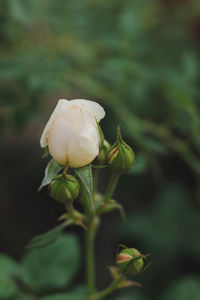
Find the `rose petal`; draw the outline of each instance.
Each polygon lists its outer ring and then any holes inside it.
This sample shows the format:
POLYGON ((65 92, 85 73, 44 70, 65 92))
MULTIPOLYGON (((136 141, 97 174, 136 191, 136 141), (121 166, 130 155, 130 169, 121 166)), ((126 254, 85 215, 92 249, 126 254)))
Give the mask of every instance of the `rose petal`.
POLYGON ((64 106, 68 104, 68 100, 62 99, 60 99, 57 104, 57 105, 54 110, 50 117, 50 118, 47 123, 45 127, 40 140, 40 144, 42 148, 46 147, 48 144, 48 133, 56 118, 60 113, 63 109, 64 106))
POLYGON ((97 103, 93 101, 81 99, 76 99, 69 101, 71 102, 78 103, 82 105, 88 110, 90 111, 90 112, 93 116, 98 122, 102 119, 104 118, 105 114, 105 112, 102 106, 97 103))

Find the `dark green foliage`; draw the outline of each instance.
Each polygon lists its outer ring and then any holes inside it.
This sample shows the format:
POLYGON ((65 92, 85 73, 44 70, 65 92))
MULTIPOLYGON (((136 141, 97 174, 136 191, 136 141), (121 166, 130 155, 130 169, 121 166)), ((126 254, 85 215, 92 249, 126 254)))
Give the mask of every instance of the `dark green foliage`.
POLYGON ((57 239, 64 229, 62 223, 54 228, 43 234, 35 236, 29 243, 26 248, 28 249, 41 248, 45 247, 50 244, 57 240, 57 239))
POLYGON ((69 284, 78 269, 79 264, 80 260, 79 253, 79 246, 74 236, 70 235, 64 235, 59 237, 57 241, 45 248, 33 250, 27 253, 23 259, 22 263, 23 269, 23 281, 35 291, 50 291, 56 288, 64 287, 69 284))
POLYGON ((9 299, 17 295, 18 291, 17 287, 15 283, 12 279, 8 277, 3 274, 0 274, 0 299, 9 299))
MULTIPOLYGON (((55 243, 42 249, 30 250, 27 252, 22 260, 21 265, 19 265, 10 258, 4 255, 0 255, 0 300, 33 300, 37 299, 41 293, 47 293, 51 292, 56 293, 58 289, 65 289, 69 284, 77 273, 80 261, 80 251, 78 242, 74 235, 69 234, 60 236, 55 243)), ((71 292, 64 292, 66 299, 76 299, 75 296, 82 300, 81 296, 84 295, 84 288, 79 288, 71 292)), ((58 296, 54 299, 59 299, 58 296)))
POLYGON ((187 277, 189 278, 185 278, 178 280, 174 283, 172 285, 166 293, 162 299, 163 300, 174 300, 178 299, 185 300, 191 299, 189 300, 196 300, 200 298, 200 280, 194 277, 187 277))

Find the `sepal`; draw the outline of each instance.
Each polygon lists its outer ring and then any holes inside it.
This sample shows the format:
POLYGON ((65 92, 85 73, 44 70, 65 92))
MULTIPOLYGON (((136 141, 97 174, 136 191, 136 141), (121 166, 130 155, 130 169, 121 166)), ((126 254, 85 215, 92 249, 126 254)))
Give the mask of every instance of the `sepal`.
POLYGON ((46 158, 50 155, 48 147, 49 146, 45 147, 43 152, 42 159, 46 158))
POLYGON ((100 215, 106 213, 107 213, 116 209, 118 210, 123 220, 126 220, 126 217, 125 212, 123 206, 113 199, 109 200, 109 201, 105 203, 106 202, 101 202, 99 205, 98 210, 97 208, 97 213, 100 215))
POLYGON ((93 162, 93 166, 95 167, 96 166, 100 166, 98 165, 103 166, 101 165, 105 166, 106 166, 107 162, 107 157, 109 150, 110 152, 111 145, 107 142, 109 141, 105 140, 104 141, 98 156, 97 156, 93 162))
POLYGON ((45 174, 41 184, 38 190, 38 192, 45 186, 51 183, 51 182, 56 176, 63 168, 63 166, 58 163, 53 159, 51 159, 47 165, 45 170, 45 174))
POLYGON ((85 229, 87 229, 87 226, 85 224, 86 217, 82 214, 76 210, 73 210, 73 214, 69 213, 66 213, 62 215, 58 218, 58 221, 64 221, 63 226, 65 228, 72 225, 77 225, 83 227, 85 229))
POLYGON ((96 122, 99 134, 100 140, 99 146, 99 150, 100 152, 104 144, 104 135, 102 130, 97 120, 96 121, 96 122))

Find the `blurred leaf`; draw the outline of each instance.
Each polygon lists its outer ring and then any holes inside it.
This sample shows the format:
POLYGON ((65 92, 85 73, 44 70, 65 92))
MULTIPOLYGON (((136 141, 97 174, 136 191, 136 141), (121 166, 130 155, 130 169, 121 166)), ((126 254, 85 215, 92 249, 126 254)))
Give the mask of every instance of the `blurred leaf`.
POLYGON ((23 271, 23 279, 25 283, 36 291, 50 291, 56 288, 60 288, 66 286, 71 280, 74 276, 79 266, 80 253, 79 246, 77 240, 74 235, 67 234, 59 237, 56 242, 50 245, 45 248, 32 250, 26 254, 22 261, 23 271))
POLYGON ((47 166, 45 170, 45 175, 43 180, 39 188, 39 191, 45 186, 51 183, 51 182, 54 178, 60 171, 63 167, 64 166, 62 166, 53 159, 51 159, 47 166))
POLYGON ((20 270, 20 266, 10 257, 2 254, 0 254, 0 274, 5 275, 17 276, 18 275, 20 270))
POLYGON ((15 296, 18 292, 18 289, 15 283, 12 279, 5 275, 1 273, 0 274, 0 298, 1 300, 10 299, 10 298, 15 296))
POLYGON ((136 161, 132 168, 128 170, 127 174, 134 175, 142 174, 143 173, 147 170, 148 166, 148 156, 144 154, 138 154, 136 158, 136 161))
POLYGON ((19 292, 15 297, 14 299, 12 297, 12 300, 36 300, 37 299, 33 296, 24 294, 25 293, 19 292))
POLYGON ((62 232, 64 228, 63 229, 63 224, 61 224, 45 233, 40 235, 38 235, 34 237, 33 238, 26 247, 27 249, 42 248, 47 246, 52 243, 56 241, 59 236, 62 232))
POLYGON ((81 288, 76 288, 74 291, 63 294, 57 294, 44 297, 43 297, 39 300, 86 300, 89 298, 86 296, 86 292, 85 289, 81 288))
POLYGON ((37 0, 33 1, 34 0, 13 0, 11 3, 11 11, 13 19, 14 19, 20 22, 24 25, 26 25, 32 21, 32 17, 34 10, 34 2, 38 2, 37 0))
POLYGON ((198 278, 192 277, 188 277, 175 282, 172 285, 166 292, 162 300, 175 300, 179 299, 184 300, 195 300, 200 299, 200 279, 198 278))

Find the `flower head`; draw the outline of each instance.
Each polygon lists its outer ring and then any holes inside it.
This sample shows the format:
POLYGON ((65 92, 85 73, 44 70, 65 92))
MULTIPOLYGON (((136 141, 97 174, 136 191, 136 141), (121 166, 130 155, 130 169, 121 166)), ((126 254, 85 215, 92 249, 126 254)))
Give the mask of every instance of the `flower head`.
POLYGON ((100 141, 101 143, 99 130, 96 122, 99 122, 105 115, 104 109, 97 103, 89 100, 77 99, 69 101, 61 98, 58 103, 49 120, 47 123, 40 140, 41 146, 42 148, 48 146, 50 153, 54 159, 62 165, 77 168, 89 164, 99 153, 100 141))

